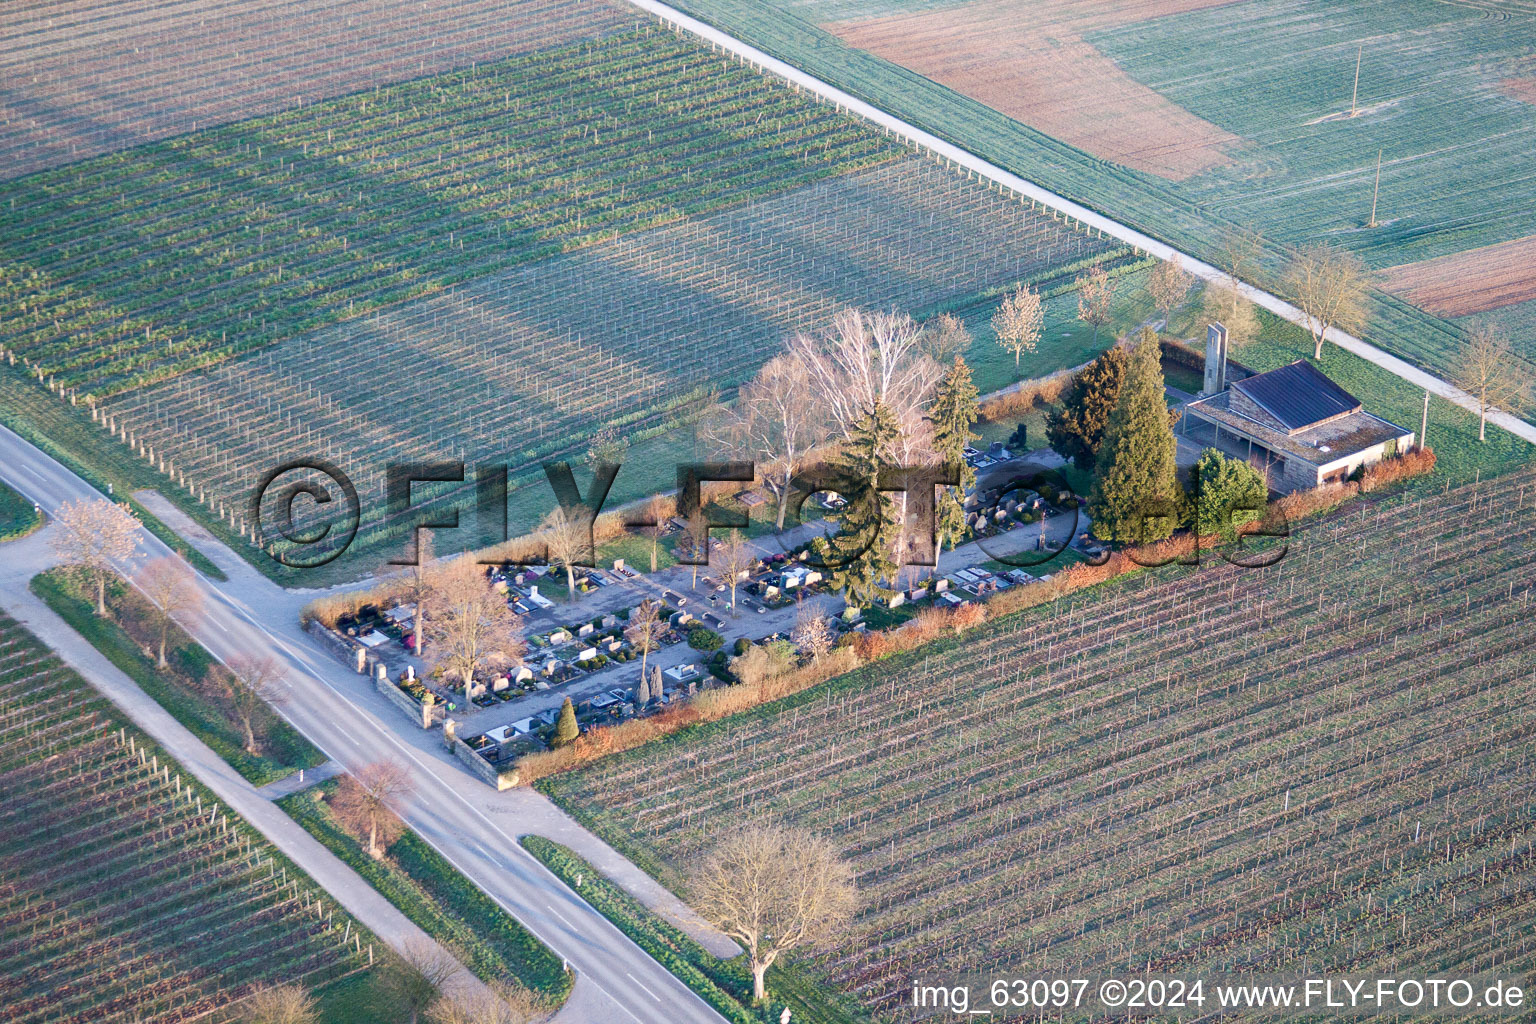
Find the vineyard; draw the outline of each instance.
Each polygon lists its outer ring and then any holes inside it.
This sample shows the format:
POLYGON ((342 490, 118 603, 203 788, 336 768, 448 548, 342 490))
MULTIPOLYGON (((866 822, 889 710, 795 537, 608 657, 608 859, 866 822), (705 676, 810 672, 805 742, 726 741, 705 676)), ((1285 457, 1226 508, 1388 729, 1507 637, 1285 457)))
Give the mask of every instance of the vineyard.
MULTIPOLYGON (((1365 5, 1341 0, 1281 0, 1046 3, 1042 0, 838 0, 810 5, 783 0, 678 0, 680 8, 986 159, 1207 260, 1226 228, 1260 228, 1272 243, 1270 261, 1255 283, 1273 287, 1287 247, 1324 240, 1353 250, 1377 270, 1536 235, 1536 187, 1525 142, 1536 123, 1529 56, 1536 39, 1536 20, 1524 0, 1458 4, 1420 0, 1365 5), (1136 146, 1125 131, 1095 134, 1089 116, 1113 88, 1127 98, 1113 116, 1142 122, 1136 146), (961 77, 951 82, 929 80, 900 63, 921 39, 961 77), (966 93, 967 82, 993 87, 999 76, 1030 75, 1043 95, 966 93), (882 36, 897 46, 887 55, 842 44, 837 36, 882 36), (1041 106, 1051 120, 1019 121, 987 103, 1041 106), (1174 168, 1176 179, 1204 160, 1210 169, 1176 180, 1135 167, 1142 164, 1174 168), (1382 160, 1377 226, 1369 227, 1378 152, 1382 160), (1356 116, 1349 117, 1357 56, 1362 62, 1356 116), (1191 118, 1225 138, 1213 146, 1210 132, 1185 131, 1191 118), (1054 124, 1066 124, 1083 136, 1052 134, 1054 124), (1073 88, 1084 103, 1073 120, 1073 88), (1089 64, 1106 75, 1083 79, 1089 64)), ((1379 292, 1370 340, 1411 361, 1443 372, 1461 338, 1459 326, 1379 292)))
POLYGON ((260 473, 300 453, 324 456, 350 474, 374 515, 384 508, 384 470, 393 462, 504 459, 543 488, 535 461, 579 447, 603 424, 621 426, 627 434, 662 427, 680 403, 710 387, 730 387, 748 378, 795 329, 818 330, 847 304, 916 311, 1018 282, 1067 283, 1088 262, 1133 263, 1136 255, 926 160, 913 156, 717 213, 638 233, 455 288, 105 402, 109 422, 181 481, 191 480, 214 501, 239 509, 260 473))
POLYGON ((1078 595, 1064 606, 1018 615, 858 671, 775 705, 699 728, 545 783, 561 802, 666 881, 682 884, 688 864, 741 817, 762 814, 833 837, 856 868, 864 902, 851 932, 822 952, 819 966, 838 984, 893 1021, 910 977, 1005 971, 1019 977, 1143 971, 1208 978, 1238 972, 1521 974, 1536 967, 1536 671, 1536 634, 1530 627, 1536 533, 1536 476, 1525 472, 1437 493, 1361 502, 1295 530, 1287 557, 1271 570, 1168 569, 1078 595))
POLYGON ((904 152, 877 131, 652 24, 618 34, 434 77, 386 86, 290 111, 186 135, 0 184, 0 342, 64 387, 100 396, 165 379, 248 350, 500 270, 895 158, 904 152))
POLYGON ((215 124, 288 109, 335 96, 605 34, 636 23, 632 8, 605 0, 433 0, 429 3, 397 0, 221 0, 189 6, 130 0, 106 6, 81 0, 18 0, 8 5, 1 66, 15 87, 0 132, 0 176, 12 177, 215 124))
POLYGON ((122 725, 110 705, 11 620, 0 615, 0 791, 7 795, 0 817, 0 994, 6 1022, 173 1022, 207 1018, 263 982, 297 982, 313 989, 367 967, 373 952, 369 937, 262 840, 132 728, 122 725))

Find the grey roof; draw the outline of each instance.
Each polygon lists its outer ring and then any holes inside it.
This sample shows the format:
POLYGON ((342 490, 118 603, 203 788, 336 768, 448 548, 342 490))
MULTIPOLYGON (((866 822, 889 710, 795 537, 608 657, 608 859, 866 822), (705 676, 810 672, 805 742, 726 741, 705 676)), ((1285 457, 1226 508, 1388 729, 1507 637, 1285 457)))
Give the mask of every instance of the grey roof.
POLYGON ((1303 358, 1282 367, 1233 382, 1231 386, 1239 390, 1260 407, 1274 416, 1291 432, 1337 417, 1360 411, 1361 402, 1340 387, 1303 358))
POLYGON ((1324 466, 1350 457, 1393 438, 1404 439, 1412 436, 1412 432, 1361 409, 1293 433, 1276 431, 1229 408, 1231 390, 1187 404, 1183 409, 1186 414, 1196 419, 1219 424, 1225 429, 1242 436, 1283 457, 1299 459, 1315 466, 1324 466))

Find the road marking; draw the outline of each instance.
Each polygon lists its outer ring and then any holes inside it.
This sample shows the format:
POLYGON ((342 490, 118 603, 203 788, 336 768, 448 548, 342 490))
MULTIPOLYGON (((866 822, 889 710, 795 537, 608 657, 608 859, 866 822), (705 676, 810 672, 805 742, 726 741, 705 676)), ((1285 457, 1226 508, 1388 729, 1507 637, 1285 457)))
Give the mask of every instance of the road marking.
POLYGON ((21 468, 40 482, 47 484, 48 480, 31 467, 22 463, 21 468))
POLYGON ((625 972, 626 976, 637 986, 654 1000, 659 1003, 663 1001, 641 982, 628 972, 625 972))
POLYGON ((211 618, 210 621, 219 628, 226 633, 230 633, 230 630, 215 618, 211 618))
POLYGON ((547 908, 570 927, 579 930, 576 925, 567 918, 552 906, 553 905, 546 904, 547 908))

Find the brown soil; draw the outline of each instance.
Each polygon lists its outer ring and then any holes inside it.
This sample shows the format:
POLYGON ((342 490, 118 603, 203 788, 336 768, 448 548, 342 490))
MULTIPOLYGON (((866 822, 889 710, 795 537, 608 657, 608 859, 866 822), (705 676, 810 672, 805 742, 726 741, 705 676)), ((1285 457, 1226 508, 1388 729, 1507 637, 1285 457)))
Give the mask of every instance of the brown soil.
POLYGON ((1514 98, 1529 104, 1536 105, 1536 77, 1514 77, 1501 80, 1499 84, 1502 91, 1514 98))
POLYGON ((133 0, 104 5, 97 0, 9 0, 0 30, 0 76, 7 84, 0 101, 0 180, 198 128, 282 110, 363 89, 587 38, 634 25, 638 16, 607 0, 280 0, 216 0, 199 4, 133 0))
POLYGON ((1232 162, 1226 152, 1239 138, 1181 108, 1124 73, 1119 66, 1082 38, 1089 31, 1229 3, 1235 0, 1090 0, 984 0, 959 7, 822 26, 848 43, 903 66, 981 102, 1029 126, 1100 157, 1174 181, 1232 162))
POLYGON ((1420 262, 1390 268, 1383 272, 1381 284, 1384 289, 1425 310, 1440 316, 1455 317, 1484 312, 1536 298, 1536 274, 1530 269, 1536 260, 1536 234, 1510 241, 1420 262))

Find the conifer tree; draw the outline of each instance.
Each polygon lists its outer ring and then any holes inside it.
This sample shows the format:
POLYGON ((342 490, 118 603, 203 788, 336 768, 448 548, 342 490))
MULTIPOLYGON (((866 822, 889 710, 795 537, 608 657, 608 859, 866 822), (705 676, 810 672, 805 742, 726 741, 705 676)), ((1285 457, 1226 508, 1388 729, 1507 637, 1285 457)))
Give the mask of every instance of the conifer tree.
POLYGON ((890 551, 897 531, 895 504, 877 488, 879 471, 901 431, 891 411, 879 401, 855 424, 839 467, 858 488, 857 492, 846 496, 849 504, 838 514, 838 533, 817 545, 832 571, 831 584, 854 607, 865 607, 886 592, 880 581, 893 577, 898 569, 890 551))
POLYGON ((647 706, 651 698, 650 688, 648 675, 642 672, 637 687, 635 700, 637 708, 642 709, 647 706))
POLYGON ((1157 340, 1148 330, 1132 352, 1120 394, 1106 426, 1097 461, 1096 475, 1088 502, 1096 538, 1131 543, 1167 538, 1176 526, 1181 496, 1176 475, 1175 441, 1168 412, 1157 340))
POLYGON ((971 442, 980 438, 972 430, 979 414, 978 393, 969 367, 958 354, 937 387, 932 413, 935 452, 942 461, 959 466, 960 482, 958 487, 945 487, 938 503, 938 529, 941 545, 946 542, 953 548, 965 531, 963 496, 975 483, 974 469, 964 460, 964 449, 971 442))
POLYGON ((1048 415, 1046 425, 1047 440, 1054 450, 1082 470, 1090 470, 1094 467, 1109 417, 1117 402, 1125 375, 1128 358, 1125 350, 1118 345, 1109 349, 1076 374, 1063 397, 1061 407, 1048 415))
POLYGON ((566 697, 562 705, 556 727, 553 746, 563 746, 575 740, 580 734, 573 703, 570 698, 566 697))

